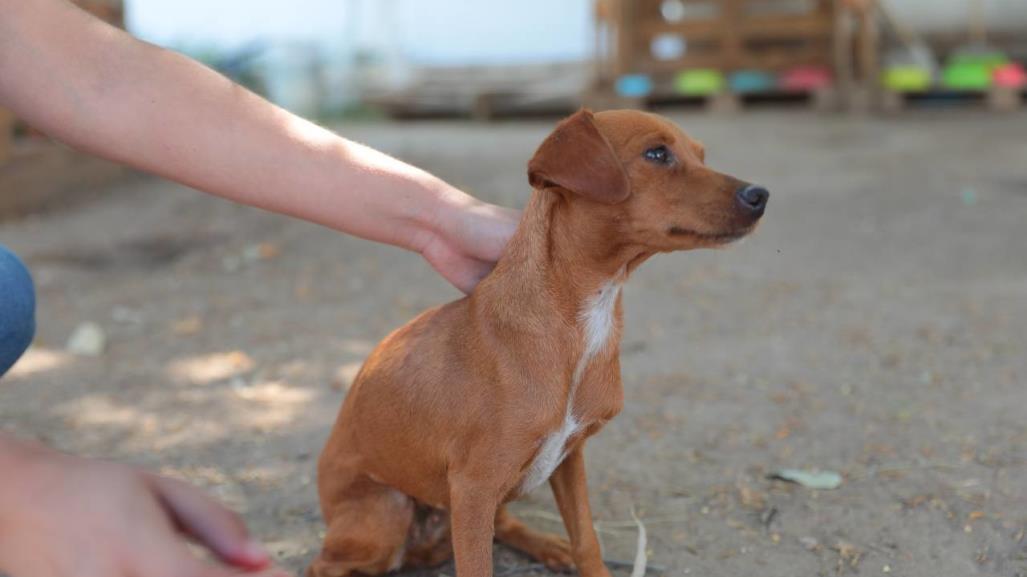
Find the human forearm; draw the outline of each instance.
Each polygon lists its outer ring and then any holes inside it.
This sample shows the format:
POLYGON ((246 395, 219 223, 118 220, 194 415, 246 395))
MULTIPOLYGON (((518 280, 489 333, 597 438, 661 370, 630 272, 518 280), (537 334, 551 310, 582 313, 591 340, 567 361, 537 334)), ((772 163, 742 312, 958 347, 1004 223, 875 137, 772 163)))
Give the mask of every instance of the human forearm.
POLYGON ((6 21, 0 46, 0 98, 35 126, 73 146, 152 172, 225 198, 310 220, 348 233, 417 250, 427 242, 441 212, 474 200, 426 173, 366 147, 348 141, 271 104, 188 58, 134 39, 56 0, 0 0, 6 21))

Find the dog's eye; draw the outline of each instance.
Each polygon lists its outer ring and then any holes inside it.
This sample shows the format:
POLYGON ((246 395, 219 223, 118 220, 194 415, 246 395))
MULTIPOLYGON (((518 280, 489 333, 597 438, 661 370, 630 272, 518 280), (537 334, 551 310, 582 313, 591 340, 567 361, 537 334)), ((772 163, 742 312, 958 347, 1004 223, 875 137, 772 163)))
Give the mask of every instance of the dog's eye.
POLYGON ((643 155, 646 160, 654 163, 663 165, 668 164, 673 160, 673 156, 666 146, 660 145, 646 150, 643 155))

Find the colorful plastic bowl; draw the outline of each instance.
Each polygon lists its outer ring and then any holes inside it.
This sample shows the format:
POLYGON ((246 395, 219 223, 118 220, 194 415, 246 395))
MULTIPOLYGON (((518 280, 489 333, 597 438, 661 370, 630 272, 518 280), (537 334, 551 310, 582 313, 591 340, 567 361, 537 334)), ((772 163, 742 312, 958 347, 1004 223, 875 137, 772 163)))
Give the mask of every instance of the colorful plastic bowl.
POLYGON ((777 78, 772 74, 767 72, 756 70, 744 70, 735 72, 729 76, 728 84, 731 91, 736 93, 745 94, 768 92, 774 89, 777 84, 777 78))
POLYGON ((883 71, 882 76, 882 83, 884 87, 892 91, 904 93, 909 92, 920 92, 928 90, 932 83, 932 76, 930 71, 919 67, 911 66, 892 66, 883 71))
POLYGON ((830 87, 833 83, 833 77, 831 72, 828 68, 812 66, 803 66, 790 69, 782 75, 779 80, 779 87, 787 91, 813 91, 830 87))
POLYGON ((966 90, 970 91, 983 90, 990 88, 992 81, 992 70, 990 66, 979 63, 951 63, 942 70, 942 85, 946 88, 953 90, 966 90))
POLYGON ((640 98, 648 96, 652 91, 652 81, 647 75, 639 74, 624 75, 617 79, 615 89, 620 96, 630 98, 640 98))
POLYGON ((707 96, 722 92, 725 88, 726 83, 724 75, 720 71, 712 69, 694 69, 681 72, 675 78, 674 83, 674 87, 677 92, 683 95, 694 96, 707 96))
POLYGON ((992 74, 993 83, 996 87, 1019 89, 1027 85, 1027 73, 1021 65, 1017 63, 1007 63, 996 68, 992 74))

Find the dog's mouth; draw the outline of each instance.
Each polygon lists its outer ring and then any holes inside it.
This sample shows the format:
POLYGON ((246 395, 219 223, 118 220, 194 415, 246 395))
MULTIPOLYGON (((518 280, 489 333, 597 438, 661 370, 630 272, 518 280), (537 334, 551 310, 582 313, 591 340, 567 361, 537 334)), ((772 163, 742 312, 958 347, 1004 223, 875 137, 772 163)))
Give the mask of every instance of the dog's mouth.
POLYGON ((716 243, 729 243, 739 239, 749 234, 755 227, 755 225, 739 229, 726 232, 708 233, 710 232, 701 232, 677 226, 673 226, 668 229, 668 235, 675 237, 683 237, 695 239, 703 242, 716 243))

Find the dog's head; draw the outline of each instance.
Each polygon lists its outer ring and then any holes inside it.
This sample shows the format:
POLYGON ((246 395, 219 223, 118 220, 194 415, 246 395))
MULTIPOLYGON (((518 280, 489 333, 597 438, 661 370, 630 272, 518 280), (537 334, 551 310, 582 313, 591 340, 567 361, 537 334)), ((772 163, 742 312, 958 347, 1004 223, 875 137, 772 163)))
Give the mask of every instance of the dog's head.
POLYGON ((616 225, 623 240, 656 251, 681 250, 721 245, 744 236, 753 230, 764 212, 769 194, 766 189, 710 169, 704 164, 704 148, 670 121, 656 115, 638 111, 622 110, 593 113, 581 110, 563 121, 541 145, 529 163, 529 179, 533 188, 553 190, 594 213, 599 218, 616 225))

